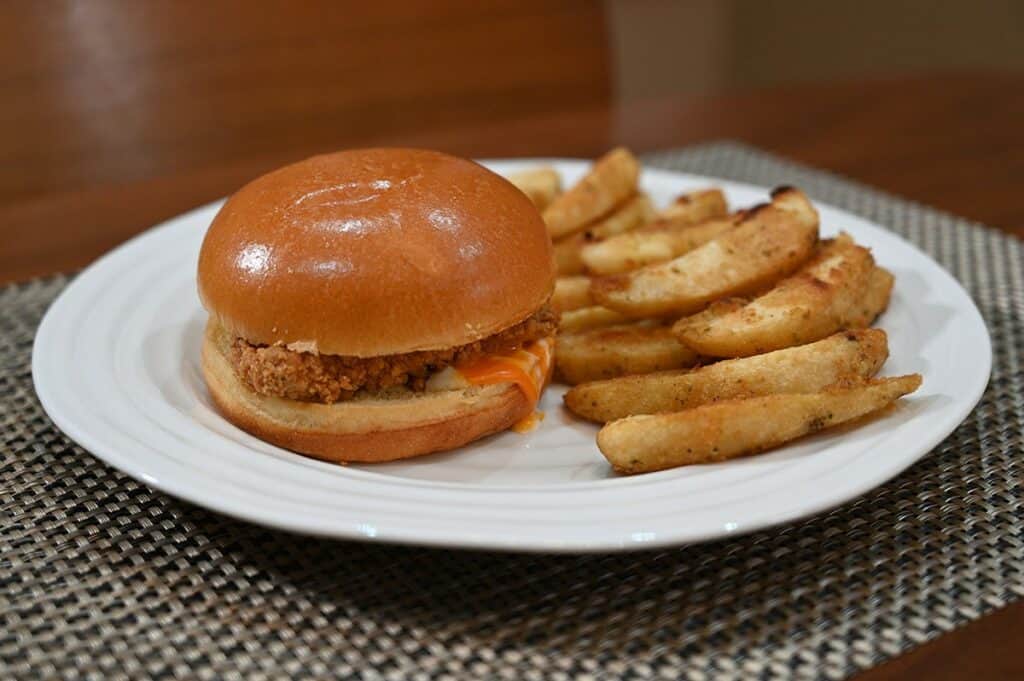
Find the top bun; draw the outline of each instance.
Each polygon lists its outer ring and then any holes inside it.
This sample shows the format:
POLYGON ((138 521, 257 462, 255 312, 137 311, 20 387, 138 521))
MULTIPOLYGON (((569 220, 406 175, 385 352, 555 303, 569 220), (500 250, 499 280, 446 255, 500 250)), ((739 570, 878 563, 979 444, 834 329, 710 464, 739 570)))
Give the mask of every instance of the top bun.
POLYGON ((207 310, 226 330, 255 344, 295 344, 296 349, 341 355, 367 357, 459 346, 502 331, 535 313, 551 296, 555 275, 551 246, 543 220, 529 199, 508 181, 474 162, 427 150, 384 148, 346 151, 313 157, 259 177, 230 197, 214 219, 202 244, 198 269, 199 294, 207 310))

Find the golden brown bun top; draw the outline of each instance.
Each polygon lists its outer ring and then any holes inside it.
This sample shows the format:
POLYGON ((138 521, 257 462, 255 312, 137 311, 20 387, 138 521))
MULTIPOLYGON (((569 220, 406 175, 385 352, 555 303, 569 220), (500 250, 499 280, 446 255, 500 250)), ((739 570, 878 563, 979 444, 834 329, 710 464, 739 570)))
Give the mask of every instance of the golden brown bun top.
POLYGON ((296 348, 349 356, 373 356, 458 346, 496 333, 532 315, 551 296, 555 277, 551 248, 544 223, 529 199, 509 182, 474 162, 432 151, 382 148, 346 151, 314 157, 261 176, 232 195, 214 219, 203 242, 198 267, 199 295, 210 314, 232 333, 257 344, 298 343, 296 348))

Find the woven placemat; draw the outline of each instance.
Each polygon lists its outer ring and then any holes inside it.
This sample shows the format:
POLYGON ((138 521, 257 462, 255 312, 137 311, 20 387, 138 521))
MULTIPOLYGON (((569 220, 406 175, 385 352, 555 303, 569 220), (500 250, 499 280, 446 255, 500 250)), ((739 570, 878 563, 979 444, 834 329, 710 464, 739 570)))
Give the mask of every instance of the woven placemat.
POLYGON ((54 429, 35 400, 29 369, 32 335, 46 307, 67 281, 61 277, 1 289, 0 311, 0 678, 142 678, 575 679, 843 678, 1024 595, 1024 547, 1020 453, 1024 442, 1024 259, 1022 243, 987 228, 732 144, 714 144, 648 156, 652 165, 766 184, 793 183, 820 199, 868 217, 908 237, 955 274, 976 300, 993 336, 995 354, 992 381, 980 406, 948 440, 901 476, 854 503, 806 522, 721 542, 644 554, 562 557, 476 553, 369 545, 297 537, 233 521, 152 491, 103 465, 54 429))

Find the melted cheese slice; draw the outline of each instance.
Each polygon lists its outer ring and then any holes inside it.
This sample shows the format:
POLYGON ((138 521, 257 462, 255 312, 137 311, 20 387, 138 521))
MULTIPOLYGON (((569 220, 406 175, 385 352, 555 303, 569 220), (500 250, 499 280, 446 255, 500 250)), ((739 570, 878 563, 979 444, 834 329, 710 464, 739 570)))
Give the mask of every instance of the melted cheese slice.
POLYGON ((552 359, 553 339, 543 339, 531 343, 509 354, 480 356, 438 373, 429 380, 427 386, 427 390, 438 390, 453 389, 470 385, 487 385, 501 383, 514 383, 522 390, 527 399, 536 404, 550 371, 552 359))

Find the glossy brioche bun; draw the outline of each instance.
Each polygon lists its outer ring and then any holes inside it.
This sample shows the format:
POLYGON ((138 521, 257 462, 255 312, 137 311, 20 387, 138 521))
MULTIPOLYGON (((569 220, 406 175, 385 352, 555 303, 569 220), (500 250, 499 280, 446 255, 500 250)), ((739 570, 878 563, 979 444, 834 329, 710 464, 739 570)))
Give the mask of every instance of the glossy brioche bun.
POLYGON ((296 343, 298 348, 329 354, 368 357, 460 346, 502 331, 535 313, 551 296, 556 272, 546 226, 530 200, 507 180, 473 162, 433 151, 382 148, 346 151, 313 157, 257 178, 230 197, 214 219, 203 242, 199 258, 198 283, 200 297, 211 316, 233 334, 256 344, 296 343))
POLYGON ((456 448, 487 435, 505 430, 531 413, 534 406, 516 385, 508 383, 431 393, 408 393, 404 396, 378 399, 364 399, 328 404, 295 401, 257 394, 239 380, 227 358, 230 337, 212 321, 207 324, 202 350, 202 368, 209 392, 218 411, 235 425, 261 439, 284 448, 332 462, 382 462, 456 448))

